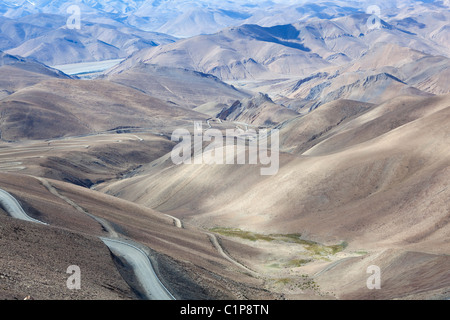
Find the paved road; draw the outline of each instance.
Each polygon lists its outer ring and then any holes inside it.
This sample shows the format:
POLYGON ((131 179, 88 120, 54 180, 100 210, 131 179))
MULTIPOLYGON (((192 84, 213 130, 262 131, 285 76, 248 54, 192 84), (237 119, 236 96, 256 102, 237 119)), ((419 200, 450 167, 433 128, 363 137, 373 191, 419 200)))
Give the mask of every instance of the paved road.
POLYGON ((0 204, 5 211, 11 216, 14 218, 21 220, 37 223, 42 224, 47 224, 45 223, 30 217, 26 213, 23 209, 19 202, 10 194, 7 191, 0 189, 0 204))
MULTIPOLYGON (((176 300, 159 280, 146 253, 131 243, 116 239, 105 238, 99 237, 108 247, 113 254, 123 257, 133 269, 137 278, 141 285, 147 298, 154 300, 176 300)), ((47 224, 28 216, 18 201, 10 194, 4 190, 0 189, 0 204, 11 217, 22 220, 47 225, 47 224)), ((58 196, 63 197, 44 179, 38 179, 48 188, 49 191, 58 196)), ((104 221, 90 214, 84 210, 82 211, 100 222, 104 221)), ((70 199, 66 198, 77 208, 83 209, 70 200, 70 199)), ((118 236, 114 231, 112 236, 118 236)))
POLYGON ((101 239, 115 255, 123 257, 131 265, 135 272, 135 274, 143 289, 148 298, 152 300, 175 300, 175 299, 159 280, 147 255, 145 252, 133 245, 119 240, 107 238, 101 238, 101 239))
POLYGON ((99 237, 108 247, 113 254, 123 257, 133 269, 134 272, 138 280, 142 287, 147 298, 153 300, 176 300, 162 284, 157 276, 149 259, 145 252, 140 249, 131 241, 126 241, 121 239, 112 226, 107 220, 97 217, 91 214, 70 199, 60 194, 49 182, 49 181, 43 178, 36 177, 51 193, 65 201, 76 209, 92 218, 102 225, 105 230, 109 233, 109 238, 99 237))

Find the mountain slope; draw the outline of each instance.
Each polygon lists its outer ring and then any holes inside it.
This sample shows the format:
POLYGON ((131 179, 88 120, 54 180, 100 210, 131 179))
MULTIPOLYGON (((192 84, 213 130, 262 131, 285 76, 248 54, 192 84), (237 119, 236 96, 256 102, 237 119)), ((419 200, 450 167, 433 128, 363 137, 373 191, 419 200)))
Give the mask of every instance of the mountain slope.
POLYGON ((40 82, 51 79, 70 79, 70 77, 57 70, 48 67, 36 61, 6 54, 0 51, 0 100, 9 95, 23 88, 34 85, 40 82))
POLYGON ((249 97, 248 93, 238 90, 231 86, 224 83, 215 77, 210 75, 184 69, 172 67, 163 67, 149 64, 139 63, 131 69, 117 74, 113 73, 107 77, 107 80, 137 89, 162 100, 190 108, 210 102, 223 103, 229 103, 242 98, 249 97))
MULTIPOLYGON (((336 147, 336 141, 330 143, 328 152, 313 153, 314 147, 309 149, 308 156, 296 157, 281 153, 279 173, 272 177, 261 177, 257 166, 191 166, 187 165, 173 166, 163 172, 148 168, 148 174, 103 186, 104 190, 162 211, 171 213, 210 227, 209 223, 259 232, 276 233, 303 233, 325 241, 335 241, 344 239, 356 246, 378 247, 395 243, 420 243, 426 248, 434 248, 426 243, 442 244, 448 231, 448 207, 445 202, 448 195, 446 184, 448 177, 448 139, 449 95, 438 98, 432 98, 413 105, 407 100, 397 102, 396 106, 405 109, 395 111, 401 118, 410 112, 417 117, 402 122, 393 119, 387 130, 380 130, 390 115, 386 113, 377 120, 377 113, 384 110, 375 108, 353 119, 354 126, 363 125, 362 118, 371 116, 374 128, 380 128, 373 136, 361 141, 358 134, 347 136, 336 147), (239 185, 233 184, 234 178, 240 181, 239 185), (424 104, 428 106, 423 109, 419 107, 424 104)), ((341 127, 342 133, 346 132, 345 121, 341 127)))
POLYGON ((298 116, 297 112, 276 104, 266 95, 260 93, 260 94, 254 97, 240 101, 238 100, 228 107, 225 107, 215 116, 219 119, 223 120, 249 124, 257 126, 272 126, 292 118, 298 116))
POLYGON ((133 89, 106 81, 93 81, 62 80, 58 81, 47 81, 21 90, 0 101, 0 108, 2 115, 0 126, 3 140, 43 139, 74 135, 90 134, 127 126, 169 130, 174 127, 197 120, 204 120, 205 116, 199 113, 178 107, 169 105, 160 100, 133 89))
MULTIPOLYGON (((33 35, 22 37, 24 38, 20 43, 16 43, 14 48, 10 48, 7 52, 11 54, 18 55, 25 57, 31 57, 43 63, 50 65, 57 65, 74 63, 116 59, 120 58, 124 58, 141 49, 168 43, 174 42, 176 38, 158 33, 146 32, 126 27, 122 25, 116 26, 104 24, 96 24, 89 22, 85 22, 80 30, 71 30, 65 27, 65 19, 61 26, 53 28, 47 28, 39 35, 33 35)), ((38 23, 42 18, 39 16, 30 19, 30 22, 38 23)), ((49 17, 44 15, 43 19, 50 21, 54 21, 53 16, 49 17)), ((4 34, 14 38, 14 34, 5 32, 4 34)), ((21 26, 19 22, 16 28, 21 26)))
POLYGON ((211 244, 208 236, 192 227, 176 228, 171 218, 147 208, 87 189, 51 180, 46 180, 49 185, 57 190, 58 196, 50 192, 40 180, 29 176, 0 174, 1 187, 14 194, 30 214, 52 225, 39 226, 14 220, 0 211, 1 230, 0 247, 5 249, 1 258, 3 280, 7 290, 0 293, 1 297, 10 299, 17 298, 22 299, 28 295, 35 299, 137 299, 139 293, 133 285, 133 277, 120 257, 112 255, 98 236, 106 236, 107 232, 98 222, 68 203, 67 200, 93 215, 107 220, 121 237, 139 242, 150 258, 161 281, 168 286, 178 299, 236 299, 241 293, 251 298, 255 295, 271 296, 254 287, 262 285, 259 280, 236 271, 236 267, 221 256, 211 244), (70 275, 65 273, 68 267, 75 264, 81 268, 83 290, 68 291, 65 283, 70 275))
POLYGON ((175 65, 192 70, 213 74, 223 80, 257 80, 308 76, 322 69, 332 72, 338 67, 357 61, 368 53, 372 56, 376 54, 381 61, 385 61, 382 53, 375 48, 394 43, 398 48, 415 48, 408 55, 419 55, 419 51, 429 55, 445 55, 447 51, 431 40, 409 32, 383 21, 380 28, 372 30, 365 23, 371 16, 362 12, 332 19, 321 19, 269 27, 263 27, 256 25, 244 25, 225 29, 215 34, 198 36, 160 47, 147 49, 140 51, 116 68, 115 72, 127 69, 140 62, 165 66, 175 65))
POLYGON ((254 79, 278 77, 284 74, 304 75, 329 65, 329 63, 313 53, 299 41, 288 39, 296 35, 297 31, 292 26, 285 26, 282 31, 277 28, 264 28, 254 25, 248 25, 240 27, 227 29, 216 34, 194 37, 171 44, 152 49, 145 49, 135 54, 112 71, 118 72, 128 69, 138 62, 142 62, 164 66, 176 65, 188 69, 211 74, 223 80, 241 79, 254 79))
POLYGON ((420 97, 450 93, 450 87, 447 81, 439 81, 445 78, 449 70, 450 60, 442 56, 432 56, 416 50, 389 43, 378 43, 358 59, 335 68, 321 71, 298 80, 281 81, 263 89, 273 94, 296 100, 307 100, 303 104, 313 109, 328 102, 340 99, 348 99, 371 103, 379 103, 387 101, 400 95, 407 95, 420 97))

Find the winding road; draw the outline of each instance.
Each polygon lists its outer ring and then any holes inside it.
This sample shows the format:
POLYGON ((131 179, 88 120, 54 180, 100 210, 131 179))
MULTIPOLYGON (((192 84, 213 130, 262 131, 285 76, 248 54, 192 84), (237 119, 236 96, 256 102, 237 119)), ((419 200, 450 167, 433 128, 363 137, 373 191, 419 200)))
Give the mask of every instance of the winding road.
POLYGON ((127 260, 128 264, 132 266, 136 277, 140 283, 147 297, 151 300, 176 300, 161 282, 156 274, 146 253, 132 244, 120 240, 108 238, 100 238, 109 248, 114 255, 120 256, 127 260))
MULTIPOLYGON (((259 275, 254 271, 245 266, 238 261, 233 258, 225 252, 216 235, 212 233, 206 232, 204 230, 203 234, 204 233, 209 237, 210 241, 219 253, 221 255, 227 260, 251 274, 256 277, 259 275)), ((184 228, 183 224, 181 220, 173 216, 166 214, 164 215, 166 216, 173 219, 174 225, 178 228, 184 228)))
POLYGON ((0 206, 12 217, 21 220, 47 225, 46 223, 42 222, 31 217, 26 214, 21 205, 11 194, 4 190, 0 189, 0 206))
MULTIPOLYGON (((46 179, 40 178, 36 178, 53 194, 59 197, 71 205, 76 209, 86 214, 101 224, 104 228, 110 234, 111 238, 99 237, 114 255, 123 257, 132 268, 138 281, 146 297, 151 300, 175 300, 175 298, 161 282, 156 274, 148 256, 142 249, 138 248, 138 244, 131 241, 120 240, 118 235, 106 220, 94 216, 79 206, 75 202, 60 194, 46 179)), ((49 225, 45 223, 28 216, 18 201, 10 194, 7 191, 0 189, 0 205, 11 217, 30 222, 49 225)))

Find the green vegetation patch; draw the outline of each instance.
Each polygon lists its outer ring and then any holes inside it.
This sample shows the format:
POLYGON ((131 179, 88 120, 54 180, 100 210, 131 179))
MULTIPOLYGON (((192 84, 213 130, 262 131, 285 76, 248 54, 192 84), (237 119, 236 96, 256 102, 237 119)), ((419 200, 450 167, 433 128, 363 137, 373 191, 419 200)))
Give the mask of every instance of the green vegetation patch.
POLYGON ((320 256, 333 255, 339 252, 344 250, 349 244, 345 241, 339 244, 327 246, 319 243, 301 238, 301 234, 298 233, 294 234, 273 234, 265 235, 243 230, 236 228, 225 228, 217 227, 210 229, 210 231, 226 236, 239 238, 251 241, 281 241, 289 243, 294 243, 302 245, 308 250, 311 254, 320 256))
POLYGON ((286 264, 288 268, 289 267, 300 267, 306 265, 308 263, 314 261, 311 259, 295 259, 291 260, 286 264))
POLYGON ((278 279, 275 281, 276 283, 286 285, 292 282, 294 282, 294 280, 289 278, 281 278, 279 279, 278 279))
POLYGON ((329 255, 333 255, 344 250, 348 245, 349 244, 345 241, 340 244, 335 245, 327 246, 317 243, 307 246, 307 250, 316 255, 323 256, 329 255))
POLYGON ((262 240, 265 241, 271 241, 275 240, 272 236, 268 235, 264 235, 238 229, 232 228, 214 228, 209 230, 211 231, 225 236, 236 237, 252 241, 262 240))

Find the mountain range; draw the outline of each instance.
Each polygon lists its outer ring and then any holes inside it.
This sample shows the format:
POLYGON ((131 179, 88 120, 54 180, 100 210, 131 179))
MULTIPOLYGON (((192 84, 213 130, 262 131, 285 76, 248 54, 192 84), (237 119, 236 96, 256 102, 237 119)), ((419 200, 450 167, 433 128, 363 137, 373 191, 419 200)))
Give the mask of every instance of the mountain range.
POLYGON ((62 16, 51 14, 36 14, 16 20, 0 17, 0 27, 2 32, 0 49, 14 55, 33 58, 48 65, 57 65, 124 58, 141 49, 176 41, 174 37, 158 33, 144 31, 122 25, 113 25, 84 22, 81 29, 69 29, 66 25, 66 19, 62 16))
MULTIPOLYGON (((173 42, 177 39, 202 34, 213 34, 229 27, 238 27, 238 35, 232 29, 221 34, 225 38, 239 36, 234 40, 246 35, 282 45, 288 44, 288 49, 309 49, 325 60, 338 61, 355 58, 370 45, 379 41, 394 42, 432 54, 448 54, 448 23, 449 15, 444 2, 434 1, 429 3, 400 1, 388 4, 379 1, 381 26, 389 31, 389 38, 379 38, 376 32, 369 34, 367 27, 371 14, 365 13, 370 3, 360 2, 318 2, 313 4, 304 2, 293 4, 289 1, 265 2, 232 1, 225 3, 217 1, 204 1, 187 2, 175 0, 157 1, 81 1, 76 4, 80 8, 81 29, 70 29, 65 25, 71 15, 66 12, 70 4, 63 1, 48 1, 40 0, 32 2, 24 1, 5 1, 0 4, 0 50, 13 54, 35 58, 44 63, 54 65, 124 58, 142 49, 173 42), (281 30, 279 26, 292 24, 291 31, 281 30), (256 25, 270 29, 251 27, 239 28, 243 25, 256 25), (299 33, 285 38, 287 32, 299 33)), ((260 66, 253 66, 253 61, 235 55, 232 49, 224 47, 224 53, 243 64, 253 72, 261 73, 260 66)), ((297 55, 291 50, 283 50, 285 55, 297 55)), ((307 62, 320 63, 311 56, 307 62)), ((226 69, 215 72, 227 73, 226 69)), ((239 47, 235 50, 243 54, 239 47)))
POLYGON ((0 274, 2 299, 149 299, 139 275, 140 268, 102 242, 106 238, 137 248, 152 268, 157 279, 175 299, 449 299, 450 180, 450 66, 449 11, 447 1, 287 1, 210 1, 144 0, 126 1, 80 0, 81 29, 71 29, 66 26, 68 1, 25 0, 0 2, 0 274), (267 143, 271 132, 268 154, 279 157, 277 174, 260 175, 265 163, 260 152, 258 164, 173 163, 179 129, 187 140, 210 134, 216 141, 202 140, 182 152, 204 147, 217 146, 216 152, 230 150, 218 137, 232 131, 234 141, 244 141, 244 148, 236 148, 235 158, 250 155, 253 138, 267 143), (73 292, 66 290, 66 267, 78 263, 83 273, 83 290, 73 292), (58 71, 58 65, 85 65, 94 62, 88 78, 58 71), (381 290, 371 290, 367 285, 369 266, 381 268, 381 290), (5 191, 33 222, 18 220, 5 199, 5 191), (99 64, 118 60, 110 69, 99 71, 99 64))

